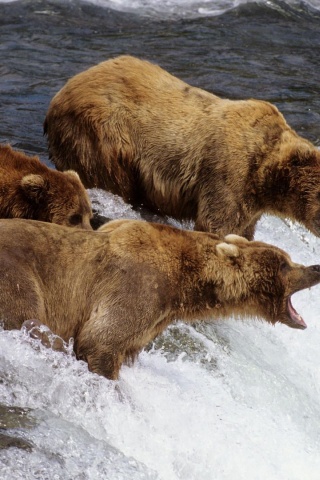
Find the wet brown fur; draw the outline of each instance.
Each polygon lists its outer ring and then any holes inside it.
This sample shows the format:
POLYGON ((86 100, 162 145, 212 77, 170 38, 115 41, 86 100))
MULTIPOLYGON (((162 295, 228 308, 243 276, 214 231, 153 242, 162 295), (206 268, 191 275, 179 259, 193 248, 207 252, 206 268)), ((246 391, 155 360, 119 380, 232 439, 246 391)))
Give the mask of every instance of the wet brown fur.
POLYGON ((312 286, 320 281, 320 267, 306 267, 294 264, 286 253, 279 249, 261 242, 250 242, 233 234, 220 241, 215 234, 180 230, 170 226, 131 220, 115 220, 95 231, 88 232, 30 220, 0 220, 0 317, 6 329, 20 328, 26 320, 35 319, 67 342, 73 337, 76 356, 88 362, 91 371, 116 379, 122 363, 134 359, 141 349, 177 319, 192 321, 200 319, 219 319, 233 315, 237 317, 259 317, 273 324, 279 321, 293 327, 287 311, 287 299, 294 291, 312 286))
POLYGON ((92 212, 89 197, 76 172, 72 171, 60 172, 52 169, 41 163, 38 157, 31 157, 13 149, 8 145, 0 145, 0 218, 21 218, 32 219, 55 223, 71 227, 91 229, 90 222, 92 212))
POLYGON ((253 239, 256 223, 263 213, 286 217, 301 222, 316 235, 320 236, 320 152, 308 141, 300 137, 287 124, 281 113, 270 103, 253 99, 232 101, 220 98, 201 89, 192 87, 157 66, 130 56, 122 56, 99 64, 73 77, 52 100, 45 120, 44 129, 48 136, 49 155, 59 170, 74 168, 87 188, 98 187, 120 195, 128 202, 137 205, 143 204, 157 212, 181 219, 195 219, 195 229, 218 233, 223 236, 232 232, 253 239))

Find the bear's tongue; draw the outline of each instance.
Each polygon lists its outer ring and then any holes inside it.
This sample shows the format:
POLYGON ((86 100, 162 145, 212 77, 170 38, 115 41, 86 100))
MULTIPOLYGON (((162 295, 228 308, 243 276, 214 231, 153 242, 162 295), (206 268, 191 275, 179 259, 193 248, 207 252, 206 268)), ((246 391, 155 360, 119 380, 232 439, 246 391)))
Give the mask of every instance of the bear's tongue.
POLYGON ((303 319, 297 312, 293 307, 291 302, 291 298, 289 297, 288 296, 287 307, 288 305, 288 310, 292 323, 291 327, 294 328, 304 329, 308 327, 307 326, 303 319))

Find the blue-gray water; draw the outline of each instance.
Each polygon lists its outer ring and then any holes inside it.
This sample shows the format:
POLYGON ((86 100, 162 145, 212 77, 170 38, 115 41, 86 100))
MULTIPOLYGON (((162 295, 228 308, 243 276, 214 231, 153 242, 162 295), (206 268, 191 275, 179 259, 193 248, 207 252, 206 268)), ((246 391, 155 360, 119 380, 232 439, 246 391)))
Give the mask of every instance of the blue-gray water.
MULTIPOLYGON (((0 479, 105 480, 157 479, 166 480, 320 480, 320 287, 294 295, 293 302, 308 324, 308 329, 302 333, 279 325, 274 328, 261 323, 228 321, 190 327, 178 323, 142 354, 134 367, 123 367, 119 382, 111 382, 88 372, 86 365, 70 356, 48 351, 18 332, 0 332, 0 435, 0 468, 0 479), (8 449, 8 437, 17 446, 8 449)), ((84 3, 65 2, 47 1, 0 2, 0 140, 47 161, 46 141, 42 134, 42 123, 51 98, 70 76, 112 56, 127 53, 154 61, 191 84, 230 98, 262 98, 275 103, 298 132, 320 146, 320 1, 309 3, 273 1, 243 4, 234 8, 233 2, 147 1, 100 1, 84 3)), ((319 241, 299 227, 266 217, 260 222, 257 237, 286 249, 295 260, 308 264, 319 263, 319 241)), ((95 207, 110 218, 139 216, 119 199, 99 191, 90 191, 95 207)))

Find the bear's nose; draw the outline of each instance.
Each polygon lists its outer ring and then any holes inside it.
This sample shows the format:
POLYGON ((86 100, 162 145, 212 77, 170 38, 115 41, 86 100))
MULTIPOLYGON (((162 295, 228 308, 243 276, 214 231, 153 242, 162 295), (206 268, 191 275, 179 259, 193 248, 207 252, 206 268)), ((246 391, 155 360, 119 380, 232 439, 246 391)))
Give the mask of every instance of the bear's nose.
POLYGON ((320 273, 320 265, 313 265, 309 267, 310 269, 318 273, 320 273))

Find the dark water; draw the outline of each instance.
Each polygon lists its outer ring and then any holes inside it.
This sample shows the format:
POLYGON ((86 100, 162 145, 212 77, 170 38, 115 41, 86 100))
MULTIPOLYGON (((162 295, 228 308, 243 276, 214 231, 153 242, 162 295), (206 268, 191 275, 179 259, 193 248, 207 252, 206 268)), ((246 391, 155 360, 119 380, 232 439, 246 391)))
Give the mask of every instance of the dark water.
POLYGON ((126 53, 149 59, 195 86, 203 88, 222 96, 236 99, 254 97, 269 100, 278 106, 292 127, 316 144, 320 146, 320 13, 302 6, 293 8, 283 2, 273 3, 271 8, 261 4, 247 4, 219 16, 190 19, 159 19, 142 17, 137 14, 122 13, 88 4, 72 2, 65 3, 42 1, 26 1, 0 5, 0 141, 7 142, 28 153, 37 154, 47 163, 46 141, 42 133, 42 125, 50 99, 65 82, 72 75, 110 57, 126 53))

